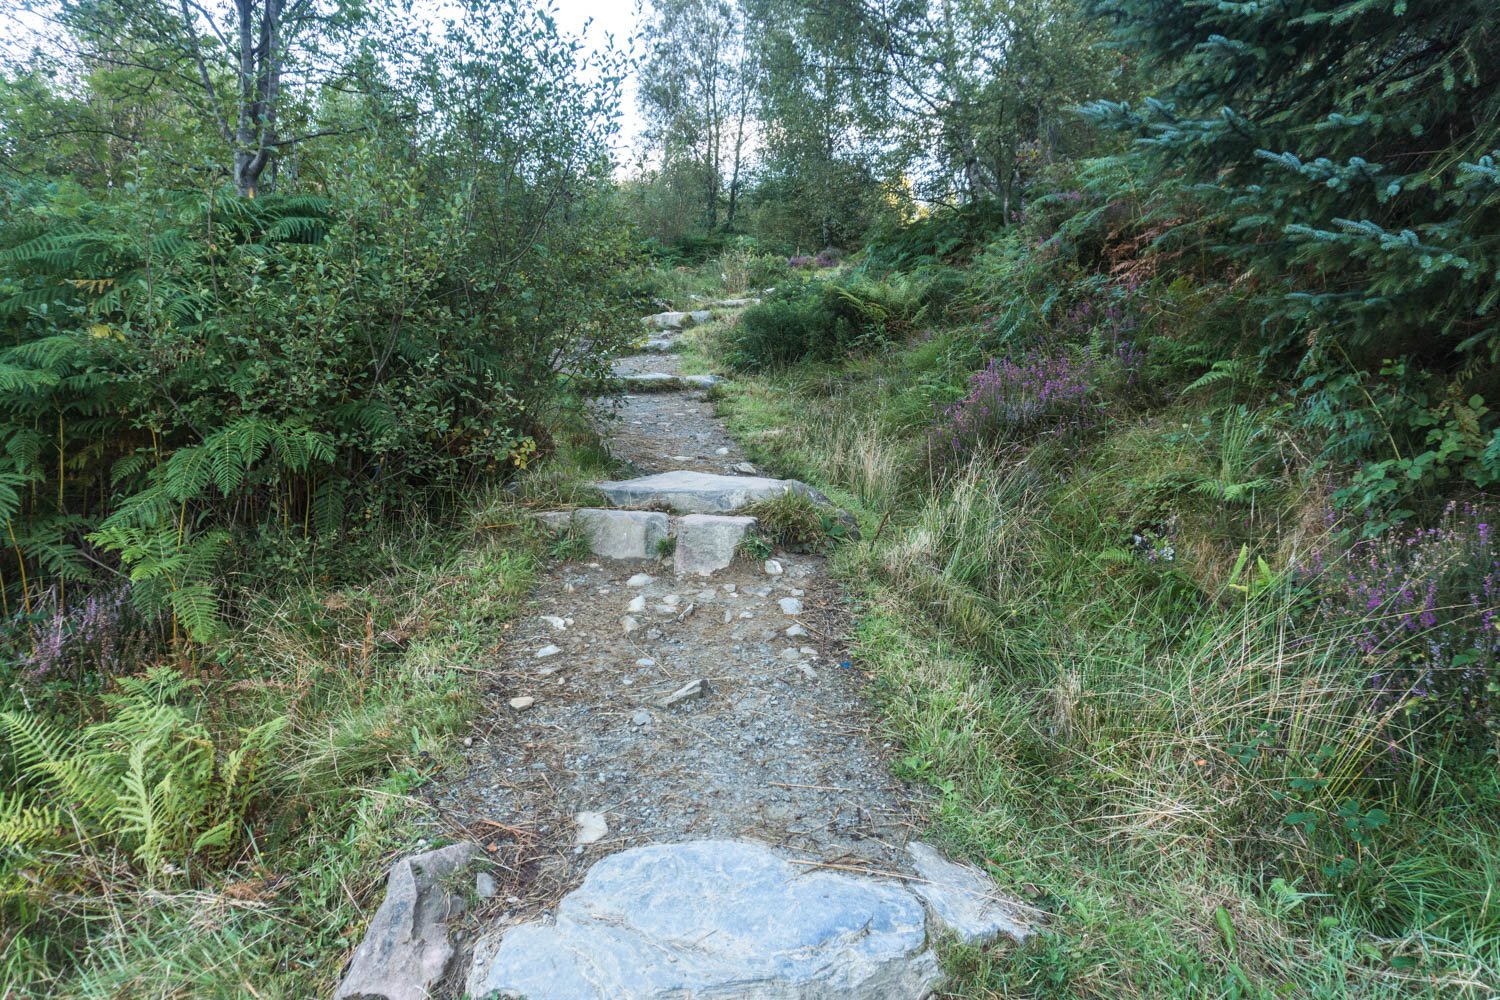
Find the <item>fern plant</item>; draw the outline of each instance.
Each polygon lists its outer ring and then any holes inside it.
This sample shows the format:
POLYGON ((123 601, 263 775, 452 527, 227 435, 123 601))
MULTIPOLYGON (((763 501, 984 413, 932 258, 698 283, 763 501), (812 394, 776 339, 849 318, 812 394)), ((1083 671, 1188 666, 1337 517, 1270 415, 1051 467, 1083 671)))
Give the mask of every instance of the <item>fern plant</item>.
POLYGON ((142 877, 158 881, 188 871, 198 858, 221 858, 241 844, 246 815, 262 784, 261 766, 287 726, 282 718, 225 738, 195 717, 191 707, 198 683, 160 665, 139 678, 120 678, 120 692, 108 698, 109 717, 72 735, 37 717, 13 711, 0 714, 0 769, 13 775, 10 789, 0 796, 0 846, 4 847, 0 886, 17 877, 24 866, 57 864, 72 856, 118 849, 132 860, 142 877))

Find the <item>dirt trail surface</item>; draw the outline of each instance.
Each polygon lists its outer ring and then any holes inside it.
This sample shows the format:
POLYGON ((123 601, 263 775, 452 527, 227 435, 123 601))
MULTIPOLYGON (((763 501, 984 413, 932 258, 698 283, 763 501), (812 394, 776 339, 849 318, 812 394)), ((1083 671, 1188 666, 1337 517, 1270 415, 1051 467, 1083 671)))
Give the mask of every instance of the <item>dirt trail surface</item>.
MULTIPOLYGON (((643 474, 681 469, 726 474, 754 474, 744 454, 713 414, 713 407, 702 391, 628 394, 616 404, 602 403, 595 405, 596 422, 608 439, 613 453, 643 474)), ((657 373, 673 375, 680 373, 680 358, 674 354, 651 354, 620 358, 615 370, 622 375, 657 373)))
POLYGON ((820 557, 778 552, 772 560, 746 560, 739 545, 755 519, 733 513, 749 496, 810 495, 805 484, 757 477, 700 393, 676 379, 627 377, 657 371, 672 376, 678 359, 666 354, 621 359, 617 369, 630 383, 672 390, 630 396, 595 413, 619 458, 644 478, 600 484, 615 503, 670 506, 678 517, 657 510, 591 509, 542 515, 546 523, 581 531, 591 550, 607 556, 553 567, 488 663, 475 665, 491 681, 474 734, 464 740, 461 764, 424 790, 442 826, 436 839, 455 842, 400 860, 348 966, 335 1000, 424 1000, 431 996, 526 997, 530 1000, 685 1000, 692 997, 775 997, 782 1000, 920 1000, 942 980, 933 946, 937 932, 978 944, 1031 934, 1033 914, 1001 894, 983 871, 954 863, 913 838, 921 824, 919 797, 888 770, 889 747, 876 736, 865 679, 848 659, 847 610, 820 557))
MULTIPOLYGON (((866 679, 848 662, 846 609, 819 556, 775 554, 782 572, 742 560, 708 578, 675 577, 669 559, 571 562, 555 567, 539 584, 508 640, 494 654, 485 711, 464 751, 460 775, 437 783, 426 793, 451 830, 478 842, 500 867, 496 897, 484 910, 491 928, 529 919, 550 907, 601 857, 639 845, 693 840, 749 838, 822 862, 883 870, 903 868, 903 848, 919 827, 912 789, 891 778, 866 693, 866 679), (662 700, 695 680, 705 682, 697 693, 665 708, 662 700), (621 620, 629 616, 637 626, 627 634, 621 620)), ((680 468, 717 473, 754 472, 699 391, 629 395, 601 425, 617 455, 643 474, 680 468)), ((621 358, 621 372, 676 371, 675 355, 621 358)))

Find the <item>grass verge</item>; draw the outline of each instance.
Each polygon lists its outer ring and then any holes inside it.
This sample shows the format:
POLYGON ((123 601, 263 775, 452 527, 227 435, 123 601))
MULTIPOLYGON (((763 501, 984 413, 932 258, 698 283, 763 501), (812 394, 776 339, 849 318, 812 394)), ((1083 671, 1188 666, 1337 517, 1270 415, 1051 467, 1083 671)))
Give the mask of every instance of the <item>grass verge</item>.
POLYGON ((538 531, 527 510, 589 500, 580 482, 608 465, 609 455, 588 432, 566 433, 563 451, 517 481, 467 506, 467 515, 438 528, 422 518, 364 549, 362 569, 343 584, 306 570, 239 591, 235 626, 205 656, 143 659, 110 678, 95 678, 97 697, 77 697, 78 681, 56 686, 73 693, 65 703, 40 704, 36 689, 17 685, 1 719, 5 767, 25 777, 27 796, 0 794, 0 830, 10 847, 0 867, 0 996, 257 998, 327 996, 382 894, 384 874, 394 858, 423 849, 439 828, 416 792, 442 769, 476 709, 483 671, 542 565, 560 544, 538 531))
POLYGON ((1367 666, 1349 661, 1350 636, 1334 628, 1302 630, 1306 597, 1284 572, 1248 569, 1245 552, 1261 553, 1267 568, 1326 544, 1327 525, 1312 513, 1318 485, 1291 463, 1246 492, 1201 486, 1245 477, 1251 462, 1232 416, 1187 405, 1123 415, 1067 452, 1041 445, 1004 461, 932 470, 925 445, 927 345, 837 368, 799 366, 772 378, 741 377, 717 397, 732 430, 763 468, 807 480, 857 512, 865 541, 840 547, 834 569, 862 600, 855 648, 873 677, 904 776, 932 784, 939 796, 935 835, 1050 915, 1047 931, 1025 947, 948 948, 949 995, 967 997, 1331 997, 1490 996, 1500 973, 1500 910, 1492 896, 1500 859, 1494 768, 1463 771, 1437 759, 1381 769, 1382 717, 1368 710, 1367 666))

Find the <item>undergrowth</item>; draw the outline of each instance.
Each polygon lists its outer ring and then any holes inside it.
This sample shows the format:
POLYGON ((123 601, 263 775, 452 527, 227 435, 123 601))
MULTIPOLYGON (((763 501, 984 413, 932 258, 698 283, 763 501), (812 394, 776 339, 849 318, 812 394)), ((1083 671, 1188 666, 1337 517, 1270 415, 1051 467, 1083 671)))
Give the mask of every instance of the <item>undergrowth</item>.
POLYGON ((441 834, 416 793, 443 764, 477 706, 478 679, 549 548, 528 512, 544 505, 586 498, 574 483, 609 468, 609 454, 575 422, 558 427, 561 452, 506 488, 491 490, 445 521, 396 522, 360 553, 360 568, 329 574, 330 565, 240 587, 223 637, 191 660, 129 639, 130 619, 97 612, 92 630, 69 632, 53 658, 39 645, 8 677, 0 721, 0 840, 9 845, 0 865, 0 996, 110 997, 298 997, 329 995, 343 960, 359 941, 391 861, 441 834))
POLYGON ((1344 555, 1345 526, 1328 515, 1331 487, 1276 410, 1226 383, 1173 397, 1115 380, 1103 399, 1109 417, 1064 438, 1044 434, 997 462, 982 448, 935 465, 926 433, 974 368, 969 328, 955 324, 881 357, 739 379, 721 393, 720 407, 758 465, 807 480, 856 510, 864 541, 837 549, 833 566, 862 601, 855 649, 873 676, 904 778, 929 783, 939 794, 935 833, 1048 915, 1046 930, 1023 947, 953 948, 946 954, 953 997, 1310 997, 1487 996, 1500 971, 1500 913, 1491 896, 1500 861, 1493 751, 1445 742, 1444 727, 1371 700, 1368 612, 1332 615, 1317 594, 1353 594, 1360 554, 1344 555))

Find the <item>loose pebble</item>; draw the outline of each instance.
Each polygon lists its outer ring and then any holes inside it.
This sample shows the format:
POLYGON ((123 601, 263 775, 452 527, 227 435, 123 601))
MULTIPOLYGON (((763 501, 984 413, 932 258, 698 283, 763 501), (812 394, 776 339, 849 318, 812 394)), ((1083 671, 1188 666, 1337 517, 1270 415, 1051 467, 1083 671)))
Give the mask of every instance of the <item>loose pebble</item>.
POLYGON ((632 588, 642 588, 650 584, 655 579, 646 573, 632 575, 626 582, 626 586, 632 588))
POLYGON ((782 564, 777 559, 767 559, 764 564, 764 571, 767 575, 776 576, 782 575, 784 571, 782 564))
POLYGON ((803 606, 801 601, 794 597, 780 599, 778 603, 783 614, 789 616, 800 615, 803 611, 803 606))
POLYGON ((509 699, 509 704, 511 708, 519 711, 527 709, 531 707, 535 704, 535 698, 528 696, 522 696, 509 699))
POLYGON ((556 645, 549 644, 536 651, 533 656, 536 658, 546 658, 556 655, 561 652, 561 648, 556 645))

